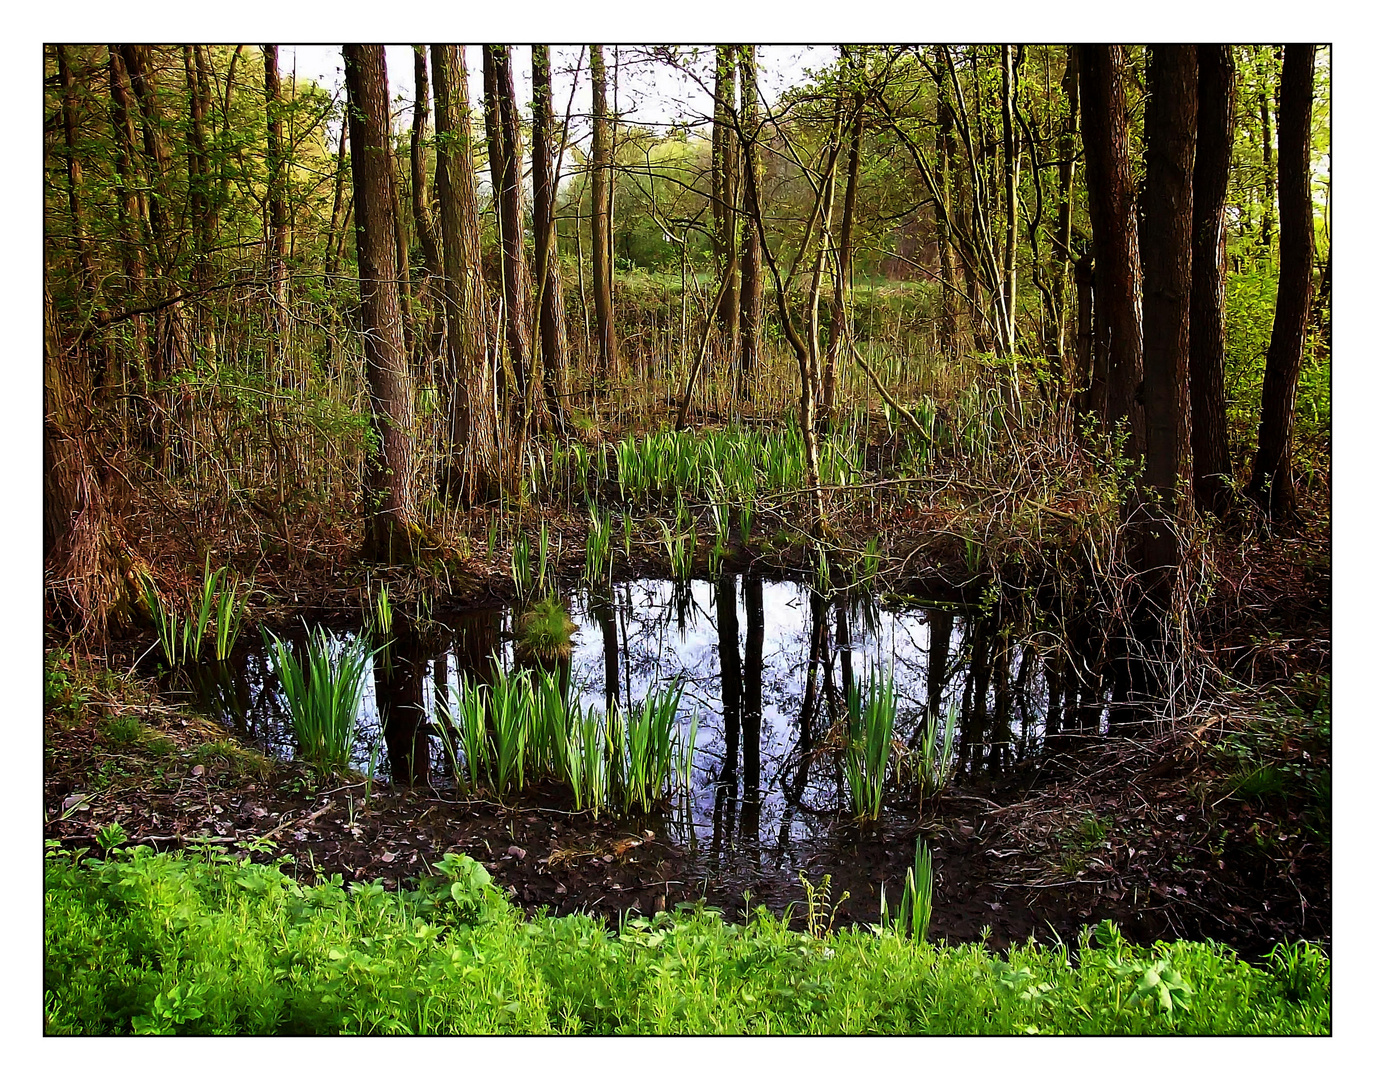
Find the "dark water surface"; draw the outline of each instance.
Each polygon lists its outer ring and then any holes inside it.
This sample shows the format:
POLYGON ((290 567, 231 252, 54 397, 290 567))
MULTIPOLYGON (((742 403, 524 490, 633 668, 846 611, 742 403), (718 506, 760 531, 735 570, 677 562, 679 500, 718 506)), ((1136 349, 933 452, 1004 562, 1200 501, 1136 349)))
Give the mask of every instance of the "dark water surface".
MULTIPOLYGON (((1039 751, 1067 711, 1056 675, 1043 660, 1050 643, 1012 633, 978 612, 919 606, 888 610, 855 591, 824 598, 805 585, 736 574, 715 582, 642 579, 565 598, 576 626, 570 676, 585 704, 605 710, 612 699, 638 703, 652 686, 680 677, 684 688, 679 719, 685 734, 695 711, 698 725, 691 792, 669 817, 670 834, 679 843, 783 848, 831 829, 849 816, 838 739, 827 737, 844 713, 845 687, 881 667, 893 671, 899 700, 895 737, 915 748, 928 721, 954 716, 956 782, 997 775, 1039 751)), ((437 729, 436 695, 452 694, 461 673, 490 680, 494 663, 512 667, 512 609, 489 608, 444 617, 444 625, 395 636, 388 664, 378 661, 367 683, 352 761, 361 773, 445 787, 454 772, 437 729)), ((198 689, 203 702, 270 754, 289 760, 295 749, 290 719, 261 643, 254 638, 233 666, 201 671, 198 689)))

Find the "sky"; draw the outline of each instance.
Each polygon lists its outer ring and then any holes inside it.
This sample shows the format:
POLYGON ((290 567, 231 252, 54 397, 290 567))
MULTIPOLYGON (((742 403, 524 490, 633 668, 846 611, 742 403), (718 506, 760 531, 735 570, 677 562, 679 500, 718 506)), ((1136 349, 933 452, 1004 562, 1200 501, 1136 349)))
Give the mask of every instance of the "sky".
MULTIPOLYGON (((630 124, 667 126, 676 122, 707 123, 712 113, 711 85, 715 46, 676 46, 678 51, 705 85, 649 56, 649 46, 604 46, 609 98, 613 95, 612 78, 618 52, 620 61, 619 98, 611 104, 630 124)), ((832 63, 838 54, 835 46, 804 45, 800 46, 760 46, 758 52, 760 90, 765 102, 773 102, 787 87, 806 80, 807 70, 818 70, 832 63)), ((570 136, 575 142, 588 128, 578 120, 590 113, 591 93, 586 46, 551 46, 551 78, 556 115, 562 116, 569 108, 569 91, 573 91, 570 136)), ((343 73, 340 45, 282 45, 279 54, 284 79, 294 70, 299 79, 309 78, 342 95, 343 73)), ((414 102, 414 59, 411 45, 387 45, 386 58, 394 114, 408 113, 414 102)), ((512 63, 518 99, 525 108, 531 99, 530 46, 512 46, 512 63)), ((475 103, 482 99, 481 47, 466 46, 470 99, 475 103)))

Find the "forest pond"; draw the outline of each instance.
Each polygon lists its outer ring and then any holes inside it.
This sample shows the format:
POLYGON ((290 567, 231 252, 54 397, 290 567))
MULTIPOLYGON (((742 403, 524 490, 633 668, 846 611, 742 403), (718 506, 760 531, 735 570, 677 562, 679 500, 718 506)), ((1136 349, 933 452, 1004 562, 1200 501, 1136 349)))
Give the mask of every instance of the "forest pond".
MULTIPOLYGON (((586 706, 606 710, 613 701, 638 702, 652 688, 679 679, 684 690, 678 719, 685 733, 696 715, 696 748, 689 793, 664 815, 668 838, 687 847, 786 849, 843 825, 848 817, 840 736, 848 685, 890 670, 898 693, 894 740, 915 748, 930 718, 951 740, 955 784, 994 778, 1039 751, 1061 705, 1035 641, 1020 641, 981 613, 947 606, 887 608, 856 590, 824 597, 805 584, 727 573, 717 581, 639 579, 565 597, 576 630, 565 676, 586 706)), ((380 661, 367 682, 351 764, 362 774, 451 790, 455 771, 446 740, 440 737, 437 698, 452 698, 461 677, 491 679, 494 664, 513 665, 514 611, 494 606, 446 616, 423 631, 393 635, 387 672, 380 661)), ((254 640, 231 667, 201 669, 198 690, 205 705, 271 755, 288 760, 295 750, 290 719, 262 644, 254 640)), ((888 798, 900 813, 904 799, 900 786, 888 798)))

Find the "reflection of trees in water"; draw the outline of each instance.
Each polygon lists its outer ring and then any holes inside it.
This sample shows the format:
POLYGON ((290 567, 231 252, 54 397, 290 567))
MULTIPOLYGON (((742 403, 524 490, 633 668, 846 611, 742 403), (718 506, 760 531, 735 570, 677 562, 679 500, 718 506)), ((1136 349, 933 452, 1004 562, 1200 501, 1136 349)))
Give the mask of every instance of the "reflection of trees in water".
POLYGON ((425 704, 425 678, 428 661, 427 652, 417 634, 402 631, 377 651, 374 663, 374 681, 377 709, 387 752, 391 778, 394 783, 410 786, 430 783, 431 735, 425 704))

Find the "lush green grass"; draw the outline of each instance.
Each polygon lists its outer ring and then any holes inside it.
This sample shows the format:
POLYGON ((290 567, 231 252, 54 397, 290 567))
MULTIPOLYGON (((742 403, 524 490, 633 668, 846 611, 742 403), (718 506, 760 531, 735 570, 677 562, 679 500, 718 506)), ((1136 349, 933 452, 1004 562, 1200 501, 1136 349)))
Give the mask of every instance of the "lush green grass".
POLYGON ((374 885, 300 887, 278 868, 218 856, 169 856, 138 849, 104 862, 51 853, 45 864, 45 1027, 51 1033, 619 1032, 1154 1033, 1327 1033, 1330 1029, 1330 963, 1320 950, 1304 944, 1279 950, 1267 968, 1252 967, 1214 944, 1177 943, 1148 950, 1128 946, 1108 924, 1084 935, 1075 951, 1030 944, 998 958, 979 945, 939 948, 899 934, 852 930, 815 936, 792 931, 761 911, 745 926, 728 924, 710 909, 634 920, 615 934, 587 916, 525 918, 506 903, 481 865, 463 856, 446 855, 439 877, 399 896, 374 885))

